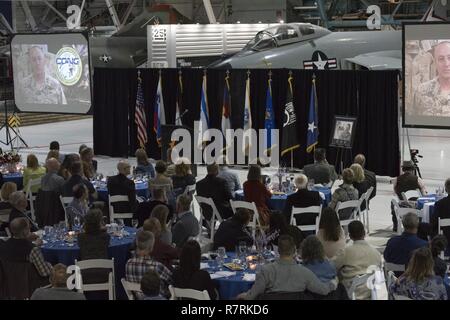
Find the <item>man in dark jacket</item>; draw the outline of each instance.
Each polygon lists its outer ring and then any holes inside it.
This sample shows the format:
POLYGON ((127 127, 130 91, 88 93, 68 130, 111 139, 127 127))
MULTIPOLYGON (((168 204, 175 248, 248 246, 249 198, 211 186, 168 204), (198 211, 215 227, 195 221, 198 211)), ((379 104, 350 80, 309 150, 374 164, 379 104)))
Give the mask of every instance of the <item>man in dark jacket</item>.
POLYGON ((70 166, 69 171, 71 176, 64 184, 62 188, 62 195, 65 197, 73 197, 73 189, 76 185, 80 184, 84 184, 87 188, 89 192, 89 201, 92 202, 97 199, 97 193, 91 182, 89 180, 82 176, 82 165, 80 161, 74 161, 70 166))
POLYGON ((246 228, 251 218, 251 211, 243 208, 239 208, 234 215, 230 218, 222 222, 214 236, 214 250, 220 247, 225 247, 226 251, 234 251, 239 242, 245 242, 248 246, 253 244, 253 239, 250 233, 246 228))
MULTIPOLYGON (((217 208, 223 220, 233 215, 229 200, 232 199, 232 195, 224 179, 217 177, 219 169, 217 164, 212 164, 207 166, 207 176, 203 179, 197 182, 196 187, 197 195, 202 197, 211 198, 217 208)), ((212 209, 208 206, 202 206, 202 212, 205 218, 209 220, 212 215, 212 209)))
POLYGON ((185 242, 191 237, 195 237, 199 234, 200 230, 199 226, 199 222, 190 210, 192 200, 191 196, 182 194, 177 198, 177 219, 175 223, 172 228, 172 241, 176 246, 178 248, 182 248, 185 242))
POLYGON ((314 180, 314 184, 328 184, 335 181, 337 179, 337 175, 334 166, 327 163, 325 149, 321 148, 316 148, 314 154, 314 160, 315 160, 314 164, 305 165, 303 169, 305 174, 310 180, 314 180))
POLYGON ((364 155, 362 154, 357 154, 354 159, 354 163, 356 163, 360 165, 364 170, 365 181, 367 181, 369 185, 370 186, 374 188, 371 194, 369 199, 371 199, 376 196, 377 187, 376 176, 374 172, 370 171, 365 168, 366 159, 364 155))
MULTIPOLYGON (((300 208, 304 208, 312 206, 320 206, 322 201, 319 192, 315 191, 311 191, 307 190, 308 179, 305 175, 301 174, 294 181, 298 191, 288 196, 284 207, 283 214, 286 218, 286 220, 290 225, 292 209, 293 207, 300 208)), ((316 214, 310 214, 306 213, 302 218, 297 217, 297 224, 315 224, 315 220, 316 214)))
POLYGON ((114 205, 114 211, 120 213, 131 213, 136 211, 137 206, 135 185, 133 180, 126 178, 130 173, 130 169, 131 167, 129 163, 125 161, 120 161, 117 166, 119 174, 115 176, 109 177, 107 185, 109 196, 120 195, 128 195, 129 203, 125 203, 120 202, 114 205))
MULTIPOLYGON (((450 177, 445 182, 445 189, 448 195, 448 196, 440 200, 435 203, 434 212, 430 218, 432 226, 433 234, 436 235, 439 233, 438 226, 438 218, 445 219, 450 219, 450 177)), ((448 243, 450 243, 450 227, 445 227, 447 228, 443 228, 443 233, 446 238, 448 243)))

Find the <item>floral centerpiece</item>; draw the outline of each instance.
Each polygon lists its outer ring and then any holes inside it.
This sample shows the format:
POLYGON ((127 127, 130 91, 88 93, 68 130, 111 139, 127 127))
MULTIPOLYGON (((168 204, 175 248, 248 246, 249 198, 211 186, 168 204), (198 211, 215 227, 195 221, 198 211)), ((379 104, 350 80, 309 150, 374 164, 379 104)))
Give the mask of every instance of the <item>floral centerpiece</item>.
POLYGON ((21 160, 21 156, 14 151, 10 151, 12 152, 4 152, 0 153, 0 166, 1 166, 9 172, 17 172, 18 168, 17 169, 17 165, 21 160))

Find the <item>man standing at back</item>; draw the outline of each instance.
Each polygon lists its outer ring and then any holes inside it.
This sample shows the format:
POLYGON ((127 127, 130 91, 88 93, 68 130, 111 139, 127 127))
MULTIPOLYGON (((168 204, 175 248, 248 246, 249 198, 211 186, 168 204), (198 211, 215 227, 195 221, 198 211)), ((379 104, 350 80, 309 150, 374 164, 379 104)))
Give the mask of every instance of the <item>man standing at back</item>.
POLYGON ((315 163, 313 164, 305 165, 303 169, 305 174, 309 180, 314 180, 314 184, 323 184, 325 185, 331 182, 333 182, 337 179, 337 175, 334 166, 328 164, 326 157, 326 153, 325 149, 321 148, 317 148, 314 153, 314 157, 315 163))
POLYGON ((377 187, 376 176, 374 172, 370 171, 365 168, 366 159, 364 155, 362 154, 357 154, 354 159, 354 163, 360 164, 363 169, 364 169, 364 173, 365 179, 372 188, 373 186, 373 190, 371 194, 369 199, 371 199, 376 196, 377 187))
MULTIPOLYGON (((198 196, 209 198, 213 198, 212 199, 220 214, 222 219, 226 219, 233 215, 233 213, 229 201, 232 197, 231 193, 224 179, 217 177, 219 170, 218 165, 214 163, 207 166, 207 176, 203 179, 197 182, 196 187, 196 191, 198 196)), ((209 206, 202 206, 202 211, 208 220, 212 217, 212 212, 209 206)))

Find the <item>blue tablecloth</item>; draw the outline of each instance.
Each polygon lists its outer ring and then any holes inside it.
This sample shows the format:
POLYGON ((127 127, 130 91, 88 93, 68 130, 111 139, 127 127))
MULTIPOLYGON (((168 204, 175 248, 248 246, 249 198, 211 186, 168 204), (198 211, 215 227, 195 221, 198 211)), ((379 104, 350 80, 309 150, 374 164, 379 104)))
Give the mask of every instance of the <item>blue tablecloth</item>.
POLYGON ((13 182, 17 185, 17 189, 19 190, 23 189, 23 177, 22 173, 9 173, 3 175, 3 181, 6 182, 13 182))
MULTIPOLYGON (((144 198, 147 199, 149 198, 148 183, 146 182, 136 182, 135 185, 136 191, 136 195, 144 198)), ((103 201, 108 203, 108 191, 106 186, 97 187, 98 199, 103 201)))
MULTIPOLYGON (((121 284, 121 278, 125 277, 125 266, 127 261, 130 257, 129 252, 130 247, 135 240, 136 228, 126 227, 124 228, 130 235, 122 238, 111 236, 110 244, 108 252, 109 254, 109 258, 114 258, 116 290, 116 296, 122 298, 127 298, 121 284)), ((80 251, 77 243, 75 242, 73 246, 69 246, 65 241, 57 241, 53 243, 48 242, 40 247, 46 261, 50 262, 53 265, 58 263, 62 263, 68 266, 75 264, 75 259, 80 259, 79 255, 80 251)))
MULTIPOLYGON (((285 194, 280 195, 274 194, 271 198, 268 203, 269 208, 273 210, 283 211, 287 197, 289 195, 285 194)), ((317 191, 323 193, 323 194, 325 198, 322 202, 324 207, 328 205, 328 204, 331 200, 331 190, 330 188, 322 187, 316 187, 312 190, 317 191)), ((238 190, 235 194, 236 200, 244 200, 244 195, 243 190, 238 190)))
MULTIPOLYGON (((216 285, 217 289, 219 293, 219 298, 222 300, 231 300, 235 299, 238 294, 248 291, 253 285, 254 281, 247 281, 243 280, 244 273, 256 273, 250 270, 246 270, 244 271, 236 271, 236 275, 228 277, 218 278, 213 280, 216 285)), ((213 268, 209 268, 205 269, 211 274, 219 270, 215 262, 210 260, 208 263, 211 266, 216 266, 213 268)), ((226 263, 232 261, 233 257, 235 257, 235 253, 231 252, 227 252, 227 258, 225 260, 226 263)), ((226 268, 222 267, 221 270, 224 271, 231 271, 226 268)))
POLYGON ((416 205, 417 209, 422 209, 425 203, 432 202, 436 202, 436 196, 435 194, 431 194, 429 195, 428 195, 421 197, 418 198, 417 201, 416 205))

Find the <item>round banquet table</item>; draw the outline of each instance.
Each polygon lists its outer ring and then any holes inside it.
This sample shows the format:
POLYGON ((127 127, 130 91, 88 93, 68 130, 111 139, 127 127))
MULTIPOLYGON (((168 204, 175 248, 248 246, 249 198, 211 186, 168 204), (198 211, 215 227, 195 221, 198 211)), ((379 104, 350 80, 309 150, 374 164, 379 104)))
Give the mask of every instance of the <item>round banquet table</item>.
MULTIPOLYGON (((215 284, 218 291, 220 300, 231 300, 236 299, 236 296, 243 292, 247 291, 253 286, 254 281, 248 281, 243 278, 245 274, 255 274, 255 271, 249 270, 243 271, 235 271, 235 274, 227 277, 223 277, 213 279, 215 284)), ((219 268, 214 260, 210 260, 201 262, 205 263, 209 263, 207 268, 201 268, 207 270, 210 274, 212 278, 214 278, 214 273, 222 271, 231 271, 224 267, 219 268)), ((237 255, 233 252, 227 252, 227 258, 225 258, 225 263, 232 262, 232 259, 237 255)))
POLYGON ((440 199, 440 197, 438 197, 434 194, 431 194, 426 196, 418 198, 416 204, 417 209, 419 209, 423 211, 423 222, 427 223, 431 223, 431 218, 434 213, 434 206, 436 201, 440 199))
POLYGON ((17 173, 11 173, 3 174, 3 181, 6 182, 14 182, 17 186, 17 190, 22 190, 23 188, 23 174, 19 172, 15 172, 17 173))
MULTIPOLYGON (((273 194, 271 198, 268 203, 269 208, 273 210, 283 211, 286 201, 288 194, 273 194)), ((330 188, 322 187, 315 187, 314 186, 313 191, 317 191, 321 194, 322 202, 323 206, 327 206, 328 204, 331 200, 331 190, 330 188)), ((239 190, 235 192, 236 201, 237 200, 244 200, 244 194, 243 190, 239 190)))
MULTIPOLYGON (((144 198, 145 199, 149 199, 148 182, 138 181, 136 182, 135 183, 136 195, 144 198)), ((98 194, 98 199, 104 201, 104 202, 108 202, 108 190, 106 184, 104 183, 100 185, 94 183, 94 188, 95 186, 98 194)))
MULTIPOLYGON (((125 277, 125 266, 127 261, 130 257, 129 253, 130 251, 130 246, 134 243, 136 232, 136 228, 127 227, 123 228, 130 234, 121 238, 111 235, 110 243, 108 251, 109 255, 109 258, 114 258, 116 293, 117 297, 126 298, 126 296, 121 283, 121 278, 125 277)), ((60 263, 70 266, 75 264, 75 259, 79 260, 80 249, 75 241, 71 247, 66 241, 59 240, 52 242, 48 239, 44 237, 44 240, 49 241, 41 246, 41 250, 46 261, 50 262, 53 265, 60 263)))

